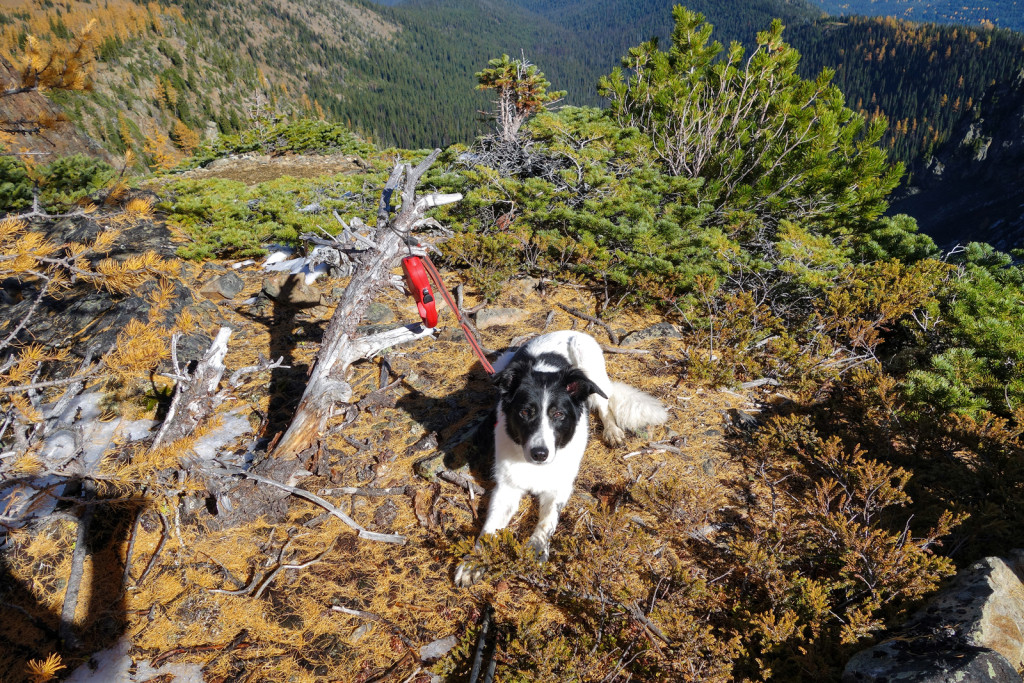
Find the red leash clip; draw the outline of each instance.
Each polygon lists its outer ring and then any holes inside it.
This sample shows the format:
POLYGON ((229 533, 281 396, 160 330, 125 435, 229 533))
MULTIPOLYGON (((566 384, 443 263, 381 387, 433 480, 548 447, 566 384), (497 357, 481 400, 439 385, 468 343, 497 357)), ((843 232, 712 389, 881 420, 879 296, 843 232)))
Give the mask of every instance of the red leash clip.
POLYGON ((419 257, 415 256, 409 256, 402 259, 402 265, 407 285, 415 300, 420 317, 427 328, 437 327, 438 315, 432 289, 429 282, 428 276, 419 257))

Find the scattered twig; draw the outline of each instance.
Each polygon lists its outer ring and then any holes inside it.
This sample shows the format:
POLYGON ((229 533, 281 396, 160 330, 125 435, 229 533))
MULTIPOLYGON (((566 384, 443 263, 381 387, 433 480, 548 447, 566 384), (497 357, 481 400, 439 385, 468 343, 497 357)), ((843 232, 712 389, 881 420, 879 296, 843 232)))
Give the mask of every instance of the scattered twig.
POLYGON ((127 583, 130 578, 130 574, 132 563, 132 558, 139 525, 142 516, 140 511, 136 516, 131 529, 129 537, 129 543, 127 548, 124 568, 121 582, 122 590, 127 590, 127 583))
POLYGON ((357 449, 357 451, 361 452, 369 449, 370 447, 369 443, 365 443, 358 440, 352 437, 343 434, 342 437, 347 443, 357 449))
POLYGON ((620 344, 619 338, 609 324, 595 317, 582 312, 577 309, 573 308, 561 303, 557 303, 558 306, 571 315, 600 326, 604 328, 613 344, 617 346, 620 344))
POLYGON ((457 485, 468 491, 472 494, 478 495, 482 495, 486 492, 480 485, 474 482, 464 475, 454 471, 448 470, 440 471, 437 476, 444 480, 457 485))
POLYGON ((182 654, 192 654, 201 652, 220 651, 223 653, 228 653, 235 650, 244 649, 251 647, 251 643, 247 642, 248 635, 248 631, 243 628, 227 646, 219 645, 210 645, 174 648, 155 657, 150 661, 150 666, 154 668, 159 668, 162 663, 174 656, 182 654))
POLYGON ((667 452, 682 456, 684 453, 680 448, 664 442, 653 442, 643 448, 624 455, 622 459, 628 459, 640 455, 661 452, 667 452))
POLYGON ((405 679, 404 679, 402 683, 411 683, 419 674, 423 670, 422 666, 417 666, 413 672, 405 679))
POLYGON ((299 564, 284 564, 280 563, 292 539, 289 539, 279 554, 279 564, 267 573, 266 577, 261 581, 253 594, 253 598, 260 598, 265 589, 270 585, 281 571, 289 569, 304 569, 323 560, 323 559, 334 547, 335 543, 332 543, 321 552, 306 562, 299 564))
POLYGON ((367 530, 338 508, 326 500, 308 491, 248 472, 238 469, 226 469, 228 473, 245 477, 261 483, 279 488, 299 497, 303 498, 320 506, 342 521, 351 528, 357 531, 360 538, 403 545, 406 541, 405 537, 397 534, 383 534, 367 530))
POLYGON ((547 315, 544 327, 541 331, 541 334, 544 334, 554 321, 555 315, 555 311, 552 309, 547 315))
POLYGON ((493 609, 490 604, 485 606, 482 622, 475 649, 473 663, 469 679, 469 683, 476 683, 482 670, 483 657, 486 646, 489 629, 492 621, 493 609))
POLYGON ((397 487, 383 488, 361 487, 339 487, 322 489, 318 492, 322 495, 340 496, 343 495, 358 495, 370 497, 383 497, 395 495, 407 495, 412 487, 410 486, 401 486, 397 487))
POLYGON ((400 385, 404 379, 404 376, 376 390, 370 392, 355 404, 359 411, 369 410, 373 413, 373 409, 383 407, 393 407, 395 398, 388 396, 387 392, 392 389, 400 385))
POLYGON ((377 622, 389 628, 411 651, 415 651, 415 646, 394 623, 376 614, 362 610, 354 609, 338 605, 333 605, 330 610, 377 622))
POLYGON ((613 347, 604 344, 600 344, 601 347, 605 352, 615 354, 640 355, 648 355, 652 352, 648 350, 613 347))
POLYGON ((231 596, 246 595, 250 595, 263 580, 264 576, 262 572, 256 571, 249 583, 244 585, 237 589, 207 589, 212 593, 217 593, 231 596))
POLYGON ((162 531, 159 543, 157 548, 154 552, 143 572, 133 585, 132 589, 136 588, 142 584, 154 566, 167 541, 169 530, 169 523, 166 517, 162 512, 158 512, 162 525, 162 531))
POLYGON ((260 372, 279 368, 284 369, 290 369, 291 366, 284 365, 284 357, 282 356, 273 362, 265 358, 260 354, 256 365, 242 367, 236 370, 229 379, 228 384, 233 388, 237 388, 241 385, 241 381, 244 376, 250 374, 255 374, 260 372))

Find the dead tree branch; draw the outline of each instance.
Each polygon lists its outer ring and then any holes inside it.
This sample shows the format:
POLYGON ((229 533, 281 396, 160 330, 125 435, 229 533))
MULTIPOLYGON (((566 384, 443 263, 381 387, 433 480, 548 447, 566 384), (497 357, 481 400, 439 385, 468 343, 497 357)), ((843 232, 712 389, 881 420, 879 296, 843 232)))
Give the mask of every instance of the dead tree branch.
POLYGON ((461 199, 459 195, 433 195, 417 198, 416 187, 420 179, 440 154, 440 150, 435 150, 413 169, 408 164, 396 164, 383 190, 378 209, 377 225, 371 238, 357 236, 356 230, 349 230, 347 237, 368 247, 351 255, 354 266, 351 278, 328 325, 308 383, 291 424, 278 443, 274 452, 279 458, 294 459, 314 443, 325 430, 334 405, 352 402, 352 388, 345 379, 346 371, 351 364, 390 346, 428 336, 432 331, 417 325, 404 327, 369 337, 358 337, 356 329, 376 291, 389 283, 391 265, 404 247, 412 229, 424 223, 424 212, 431 207, 461 199), (390 200, 396 191, 401 191, 401 204, 394 216, 390 200))
POLYGON ((202 360, 191 375, 185 375, 177 366, 176 349, 178 334, 172 338, 172 356, 174 360, 176 378, 178 382, 173 400, 163 424, 154 441, 151 450, 155 450, 161 446, 175 441, 192 433, 202 420, 213 413, 222 402, 224 397, 216 392, 225 371, 224 360, 227 353, 227 343, 231 333, 231 328, 222 327, 202 360))
POLYGON ((359 537, 365 539, 393 543, 401 545, 406 542, 405 537, 397 534, 384 534, 368 531, 350 517, 328 501, 308 491, 260 476, 247 471, 232 469, 226 471, 231 474, 239 475, 267 485, 273 486, 314 503, 323 508, 339 519, 351 528, 357 531, 359 537))
POLYGON ((604 328, 613 344, 618 346, 620 342, 618 335, 614 331, 609 324, 595 317, 584 313, 574 308, 558 303, 557 305, 569 314, 592 323, 600 326, 604 328))

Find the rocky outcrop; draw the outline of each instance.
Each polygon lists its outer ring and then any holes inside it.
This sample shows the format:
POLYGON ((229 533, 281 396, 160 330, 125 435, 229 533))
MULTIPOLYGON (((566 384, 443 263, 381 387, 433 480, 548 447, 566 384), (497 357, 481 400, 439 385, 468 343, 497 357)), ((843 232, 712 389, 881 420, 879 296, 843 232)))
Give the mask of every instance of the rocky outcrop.
POLYGON ((938 148, 931 158, 918 162, 910 170, 909 186, 891 205, 890 213, 906 213, 916 218, 922 231, 929 235, 941 246, 948 247, 958 242, 985 241, 1004 251, 1024 246, 1024 70, 1012 82, 995 86, 967 112, 947 143, 938 148))
POLYGON ((985 558, 960 573, 949 587, 941 592, 908 622, 898 635, 854 656, 847 665, 843 677, 844 683, 913 681, 917 682, 970 681, 1021 682, 1019 670, 1024 668, 1024 584, 1021 580, 1021 572, 1024 567, 1024 551, 1018 551, 1011 559, 985 558))

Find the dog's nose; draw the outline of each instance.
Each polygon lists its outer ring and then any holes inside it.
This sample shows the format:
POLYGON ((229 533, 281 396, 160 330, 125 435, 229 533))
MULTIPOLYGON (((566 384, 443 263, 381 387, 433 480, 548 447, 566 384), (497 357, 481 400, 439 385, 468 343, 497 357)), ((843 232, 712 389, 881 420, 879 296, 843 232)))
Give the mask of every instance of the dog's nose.
POLYGON ((540 463, 544 462, 548 458, 549 452, 548 448, 543 446, 539 446, 531 448, 530 453, 531 457, 535 462, 540 463))

